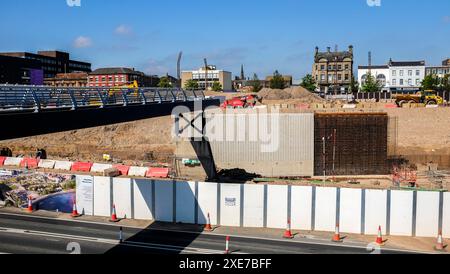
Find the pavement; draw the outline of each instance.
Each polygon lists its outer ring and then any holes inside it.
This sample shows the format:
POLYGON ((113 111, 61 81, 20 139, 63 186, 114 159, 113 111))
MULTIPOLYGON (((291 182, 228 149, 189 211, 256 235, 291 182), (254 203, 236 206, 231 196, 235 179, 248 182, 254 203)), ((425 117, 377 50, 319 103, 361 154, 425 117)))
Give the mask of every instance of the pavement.
POLYGON ((171 224, 132 220, 124 220, 117 224, 109 223, 107 218, 102 218, 87 216, 72 220, 68 214, 41 211, 29 214, 17 209, 0 209, 0 253, 25 254, 124 254, 224 254, 226 236, 231 236, 230 247, 233 254, 380 254, 398 254, 431 253, 423 250, 415 251, 398 248, 391 244, 380 249, 372 247, 368 249, 368 243, 359 239, 355 240, 344 239, 344 243, 332 243, 326 236, 298 233, 293 241, 282 239, 282 230, 262 230, 219 227, 212 232, 203 232, 201 226, 195 225, 171 224), (120 227, 122 227, 122 243, 120 239, 120 227))

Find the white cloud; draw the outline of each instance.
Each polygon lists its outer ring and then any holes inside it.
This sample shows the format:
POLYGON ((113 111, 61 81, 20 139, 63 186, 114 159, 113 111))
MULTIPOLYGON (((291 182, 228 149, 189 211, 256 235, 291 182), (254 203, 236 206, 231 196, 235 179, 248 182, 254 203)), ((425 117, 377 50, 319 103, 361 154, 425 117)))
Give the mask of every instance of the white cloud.
POLYGON ((170 70, 167 62, 153 59, 151 59, 145 64, 143 69, 146 74, 153 75, 163 75, 167 73, 170 73, 170 70))
POLYGON ((120 25, 115 29, 115 33, 119 35, 129 35, 133 34, 133 29, 130 27, 126 25, 122 25, 124 24, 120 25))
POLYGON ((73 44, 75 48, 86 48, 91 47, 93 43, 92 44, 92 39, 88 37, 82 36, 80 36, 76 38, 73 44))

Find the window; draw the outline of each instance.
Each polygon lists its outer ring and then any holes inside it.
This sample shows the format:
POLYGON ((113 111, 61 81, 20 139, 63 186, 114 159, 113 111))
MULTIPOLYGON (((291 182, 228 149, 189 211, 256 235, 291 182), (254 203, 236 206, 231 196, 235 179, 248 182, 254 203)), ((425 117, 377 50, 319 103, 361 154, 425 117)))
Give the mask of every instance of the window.
POLYGON ((416 70, 416 76, 420 76, 420 70, 416 70))
POLYGON ((413 71, 412 70, 408 70, 408 76, 412 76, 413 75, 413 71))
POLYGON ((342 70, 342 65, 338 65, 338 70, 342 70))
POLYGON ((416 86, 420 86, 420 79, 416 79, 416 86))
POLYGON ((349 64, 346 64, 345 67, 346 70, 350 69, 349 68, 349 64))
POLYGON ((325 81, 326 77, 325 79, 325 74, 321 74, 321 81, 325 81))
POLYGON ((400 86, 403 86, 404 84, 404 80, 402 79, 400 79, 400 86))
POLYGON ((404 71, 402 70, 400 70, 400 76, 404 76, 404 71))
POLYGON ((392 76, 397 76, 397 71, 395 70, 392 71, 392 76))
POLYGON ((411 86, 412 86, 412 79, 408 79, 408 85, 411 86))
POLYGON ((349 74, 345 74, 345 80, 348 81, 349 79, 349 74))
POLYGON ((397 79, 394 79, 393 78, 392 83, 394 86, 397 85, 397 79))
POLYGON ((321 70, 325 70, 325 65, 321 65, 321 70))
POLYGON ((342 75, 340 74, 338 74, 338 80, 341 81, 342 79, 342 75))

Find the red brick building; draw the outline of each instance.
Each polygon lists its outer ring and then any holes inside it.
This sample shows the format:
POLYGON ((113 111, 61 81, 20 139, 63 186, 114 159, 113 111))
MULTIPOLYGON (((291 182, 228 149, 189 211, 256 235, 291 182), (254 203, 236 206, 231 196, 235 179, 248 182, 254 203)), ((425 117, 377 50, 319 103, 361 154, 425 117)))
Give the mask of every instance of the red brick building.
POLYGON ((156 87, 159 82, 159 78, 156 76, 150 76, 146 75, 142 72, 129 68, 101 68, 89 73, 88 81, 88 87, 106 87, 123 86, 132 83, 133 81, 137 81, 140 87, 156 87))

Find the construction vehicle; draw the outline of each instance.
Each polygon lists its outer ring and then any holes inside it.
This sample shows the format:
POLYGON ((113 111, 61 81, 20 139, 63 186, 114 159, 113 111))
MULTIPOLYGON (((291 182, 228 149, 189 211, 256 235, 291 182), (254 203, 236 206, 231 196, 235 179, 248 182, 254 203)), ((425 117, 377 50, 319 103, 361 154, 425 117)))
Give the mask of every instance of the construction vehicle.
POLYGON ((226 100, 220 107, 224 109, 229 108, 250 108, 254 107, 259 100, 257 96, 249 95, 245 95, 247 96, 235 97, 229 100, 226 100))
MULTIPOLYGON (((108 90, 102 90, 102 92, 103 96, 107 96, 106 100, 107 100, 108 103, 116 103, 116 97, 117 95, 120 99, 122 95, 122 93, 125 89, 127 95, 129 95, 133 94, 134 97, 138 97, 139 93, 139 87, 138 83, 135 79, 133 82, 130 82, 126 84, 125 85, 112 87, 108 90)), ((92 98, 89 103, 89 105, 94 106, 98 106, 102 105, 102 103, 99 98, 92 98)))
POLYGON ((425 91, 419 92, 415 94, 401 94, 393 95, 392 98, 396 100, 396 104, 400 107, 404 107, 402 106, 407 103, 412 103, 430 105, 440 105, 444 104, 444 99, 441 97, 437 95, 436 91, 431 90, 427 90, 425 91))
POLYGON ((137 95, 138 93, 139 86, 137 81, 135 80, 132 82, 130 82, 122 86, 117 86, 109 90, 109 97, 111 97, 115 95, 115 94, 119 92, 120 93, 125 89, 130 89, 128 90, 134 89, 135 94, 137 95))

